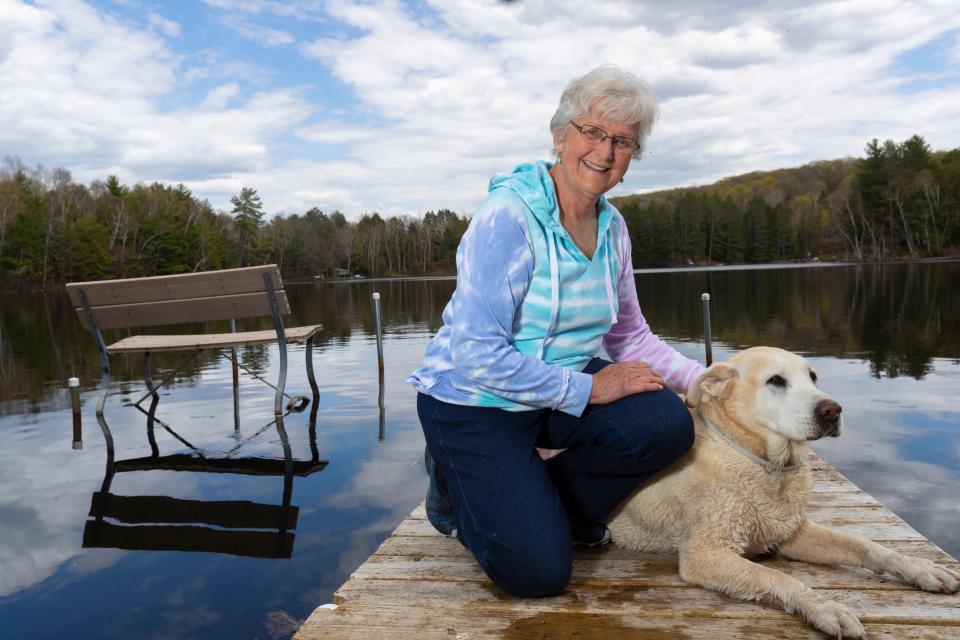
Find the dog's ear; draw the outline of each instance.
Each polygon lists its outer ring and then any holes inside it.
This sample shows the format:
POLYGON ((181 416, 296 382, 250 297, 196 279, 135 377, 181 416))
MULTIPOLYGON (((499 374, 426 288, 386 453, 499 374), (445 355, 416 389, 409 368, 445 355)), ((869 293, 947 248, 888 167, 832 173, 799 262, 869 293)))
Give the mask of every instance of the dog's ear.
POLYGON ((724 363, 718 363, 711 366, 689 385, 685 398, 685 402, 688 407, 693 408, 699 406, 703 395, 713 398, 718 397, 730 381, 738 378, 738 371, 733 367, 724 363))

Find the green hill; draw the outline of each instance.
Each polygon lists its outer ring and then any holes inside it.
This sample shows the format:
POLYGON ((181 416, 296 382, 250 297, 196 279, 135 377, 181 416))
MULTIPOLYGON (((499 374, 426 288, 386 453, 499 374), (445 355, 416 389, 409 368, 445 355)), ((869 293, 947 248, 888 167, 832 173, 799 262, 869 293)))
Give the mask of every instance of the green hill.
POLYGON ((633 242, 635 267, 698 263, 729 263, 803 260, 818 256, 859 260, 880 260, 955 255, 960 245, 960 149, 933 153, 923 139, 915 135, 902 143, 872 141, 865 147, 865 158, 819 161, 796 168, 751 172, 702 186, 666 190, 613 199, 627 220, 633 242))

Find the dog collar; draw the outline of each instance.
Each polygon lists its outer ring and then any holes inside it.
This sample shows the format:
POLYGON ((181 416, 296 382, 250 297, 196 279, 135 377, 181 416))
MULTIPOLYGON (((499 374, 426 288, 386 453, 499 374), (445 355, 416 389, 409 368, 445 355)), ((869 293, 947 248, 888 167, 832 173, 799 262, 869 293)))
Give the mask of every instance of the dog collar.
POLYGON ((711 422, 704 414, 701 407, 698 405, 697 409, 699 417, 712 433, 721 440, 747 458, 761 465, 769 471, 782 472, 797 471, 803 464, 797 464, 786 466, 778 465, 748 450, 731 437, 724 433, 711 422))

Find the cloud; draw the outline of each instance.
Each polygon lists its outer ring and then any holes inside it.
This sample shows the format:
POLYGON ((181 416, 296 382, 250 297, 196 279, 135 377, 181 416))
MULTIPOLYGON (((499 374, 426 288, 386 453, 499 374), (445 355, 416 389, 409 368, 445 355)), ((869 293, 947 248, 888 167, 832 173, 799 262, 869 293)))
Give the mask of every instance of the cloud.
POLYGON ((240 85, 237 83, 227 83, 229 84, 220 85, 209 91, 205 99, 200 105, 202 109, 217 110, 224 108, 228 102, 240 92, 240 85))
MULTIPOLYGON (((304 50, 329 65, 334 75, 354 89, 367 108, 400 122, 390 125, 391 147, 378 152, 391 173, 412 169, 398 181, 409 185, 423 166, 431 168, 429 179, 436 185, 456 180, 459 194, 477 193, 467 187, 467 174, 478 177, 509 169, 513 161, 547 156, 551 144, 545 127, 562 87, 572 76, 607 60, 644 74, 661 92, 663 111, 649 148, 659 166, 637 165, 620 191, 704 182, 734 173, 858 153, 865 140, 877 135, 905 136, 927 121, 920 113, 935 108, 960 116, 953 100, 960 97, 955 87, 920 107, 890 92, 894 83, 882 75, 898 46, 935 35, 943 26, 935 11, 906 10, 898 17, 895 5, 879 18, 858 2, 845 9, 817 6, 808 14, 796 9, 764 11, 766 4, 741 3, 750 9, 740 23, 716 30, 709 21, 678 15, 647 23, 648 13, 642 7, 600 2, 585 17, 574 3, 517 2, 518 6, 436 3, 440 27, 419 19, 394 2, 372 6, 333 1, 330 15, 364 34, 347 41, 320 41, 304 50), (855 21, 872 25, 858 33, 882 33, 885 37, 853 42, 845 31, 855 21), (808 29, 818 19, 833 20, 819 40, 808 29), (805 32, 806 56, 797 56, 793 30, 805 32), (859 116, 865 103, 877 106, 869 123, 859 116), (476 172, 461 169, 465 163, 476 166, 476 172), (617 20, 616 38, 608 27, 617 20)), ((960 144, 960 132, 938 123, 936 132, 920 131, 930 139, 960 144)), ((369 156, 373 146, 360 137, 350 148, 356 158, 369 156)), ((449 205, 467 211, 477 202, 462 196, 449 205)), ((400 208, 414 204, 406 196, 393 192, 393 202, 400 208)))
POLYGON ((202 0, 204 4, 219 9, 225 10, 231 13, 264 14, 270 14, 278 16, 297 18, 301 19, 322 12, 323 2, 314 0, 305 0, 294 2, 285 2, 276 0, 202 0))
POLYGON ((247 39, 251 41, 266 47, 276 47, 294 44, 297 40, 291 33, 284 31, 250 23, 233 16, 224 17, 224 23, 233 30, 247 39))
POLYGON ((960 16, 949 3, 850 0, 799 5, 778 0, 738 0, 717 11, 714 3, 695 1, 675 10, 654 3, 598 0, 587 10, 573 0, 529 0, 515 3, 450 0, 413 4, 394 0, 307 2, 205 0, 207 21, 194 27, 217 36, 206 49, 192 50, 171 26, 152 13, 140 22, 82 3, 6 3, 0 10, 0 147, 28 161, 68 167, 80 179, 103 178, 108 168, 127 180, 185 181, 216 206, 225 207, 235 184, 257 187, 269 212, 340 208, 352 217, 368 211, 411 213, 444 206, 469 214, 482 198, 489 177, 522 161, 550 157, 549 119, 566 82, 603 62, 612 62, 646 77, 657 91, 662 111, 645 156, 611 195, 707 182, 738 173, 859 154, 866 140, 923 135, 936 149, 960 146, 960 83, 951 76, 923 84, 929 69, 897 67, 898 56, 941 38, 957 38, 960 16), (250 56, 248 40, 264 45, 263 55, 250 56))
POLYGON ((155 33, 130 28, 126 23, 84 5, 72 4, 52 10, 19 11, 4 17, 0 23, 11 24, 5 18, 13 17, 14 45, 7 64, 0 68, 0 147, 15 155, 71 168, 81 179, 103 178, 107 172, 117 172, 126 180, 163 180, 177 182, 200 175, 212 176, 266 167, 270 142, 310 115, 314 108, 292 87, 243 93, 235 82, 211 90, 202 104, 165 109, 159 105, 176 89, 179 58, 155 33))
POLYGON ((178 37, 181 35, 182 29, 180 24, 176 22, 163 17, 156 13, 150 12, 148 15, 148 22, 166 35, 172 37, 178 37))

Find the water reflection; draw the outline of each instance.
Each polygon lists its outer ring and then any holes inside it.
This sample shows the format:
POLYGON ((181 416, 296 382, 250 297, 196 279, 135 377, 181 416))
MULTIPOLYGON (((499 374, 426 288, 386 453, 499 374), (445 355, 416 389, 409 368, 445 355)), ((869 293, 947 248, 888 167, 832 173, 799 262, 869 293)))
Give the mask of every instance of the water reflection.
POLYGON ((874 376, 907 376, 919 378, 929 372, 934 357, 958 359, 960 340, 960 262, 867 265, 846 265, 817 268, 682 272, 637 275, 637 287, 644 313, 661 335, 689 341, 701 341, 703 326, 698 302, 702 291, 711 293, 712 323, 715 338, 737 350, 761 344, 774 345, 806 355, 867 359, 874 376))
POLYGON ((330 463, 320 459, 316 443, 315 407, 309 427, 309 439, 312 456, 309 460, 294 460, 282 416, 277 416, 257 433, 271 426, 276 428, 283 454, 283 459, 236 456, 243 443, 227 453, 229 457, 211 458, 155 417, 160 397, 153 394, 150 408, 146 413, 146 434, 152 454, 145 457, 116 459, 116 449, 112 433, 104 416, 100 414, 96 416, 105 440, 106 466, 104 478, 99 490, 92 494, 89 516, 83 531, 83 548, 109 548, 131 550, 212 552, 263 558, 291 558, 299 508, 292 504, 293 476, 306 477, 323 469, 330 463), (278 476, 283 478, 280 505, 252 502, 247 500, 205 501, 154 495, 124 496, 110 492, 117 473, 157 470, 183 472, 278 476), (157 421, 178 440, 193 450, 191 454, 177 453, 161 456, 155 435, 157 421))
MULTIPOLYGON (((422 280, 287 285, 295 325, 323 323, 314 351, 322 401, 304 413, 287 415, 282 426, 294 462, 333 461, 322 473, 291 477, 290 517, 283 523, 285 470, 271 475, 172 471, 148 464, 216 464, 213 460, 251 458, 285 466, 284 439, 273 423, 273 398, 258 382, 240 383, 234 404, 232 364, 209 352, 177 374, 154 409, 129 407, 142 394, 142 358, 115 358, 115 395, 107 414, 116 464, 125 461, 132 469, 105 467, 106 438, 94 421, 99 358, 88 334, 78 324, 65 294, 0 296, 0 567, 0 611, 5 637, 273 637, 277 620, 303 619, 334 592, 424 496, 423 440, 415 413, 415 395, 403 379, 418 365, 455 282, 422 280), (212 538, 188 552, 170 551, 170 541, 120 538, 151 526, 265 534, 271 540, 255 547, 222 545, 212 538), (72 450, 72 415, 64 381, 73 374, 81 377, 85 448, 72 450), (385 368, 378 373, 371 293, 381 292, 385 368), (265 507, 254 520, 273 527, 228 527, 241 507, 216 507, 241 502, 265 507), (289 548, 296 563, 265 557, 267 548, 281 557, 287 548, 278 544, 284 525, 295 541, 289 548), (101 547, 89 547, 97 521, 123 531, 100 537, 101 547)), ((949 552, 960 555, 960 516, 953 497, 960 480, 960 408, 955 401, 960 372, 960 263, 636 275, 643 309, 653 328, 689 356, 703 359, 700 293, 711 292, 716 360, 755 343, 780 346, 812 356, 828 392, 843 404, 848 431, 817 452, 949 552)), ((264 378, 275 381, 278 369, 276 346, 237 354, 264 378)), ((301 367, 291 367, 290 389, 308 389, 301 367)), ((157 353, 156 370, 171 372, 179 359, 157 353)), ((227 330, 213 323, 184 329, 193 332, 227 330)))

